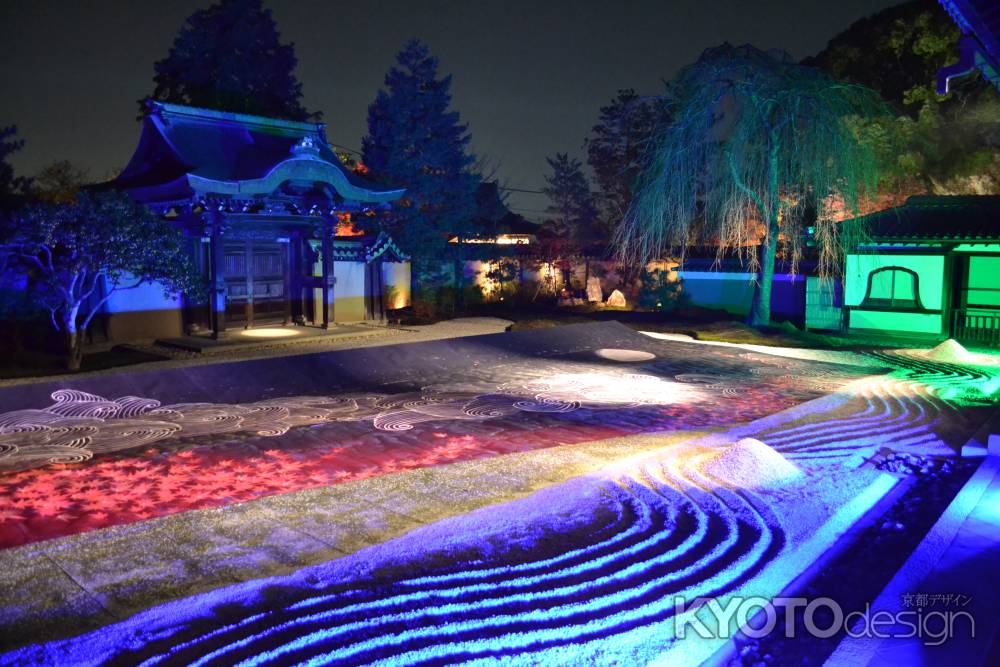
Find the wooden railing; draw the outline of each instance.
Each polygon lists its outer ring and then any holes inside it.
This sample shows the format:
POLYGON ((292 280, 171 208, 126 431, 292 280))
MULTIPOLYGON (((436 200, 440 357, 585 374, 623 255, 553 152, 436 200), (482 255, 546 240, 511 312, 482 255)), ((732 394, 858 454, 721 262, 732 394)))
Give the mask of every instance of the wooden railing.
POLYGON ((960 341, 1000 347, 1000 311, 981 311, 953 310, 952 323, 952 336, 960 341))

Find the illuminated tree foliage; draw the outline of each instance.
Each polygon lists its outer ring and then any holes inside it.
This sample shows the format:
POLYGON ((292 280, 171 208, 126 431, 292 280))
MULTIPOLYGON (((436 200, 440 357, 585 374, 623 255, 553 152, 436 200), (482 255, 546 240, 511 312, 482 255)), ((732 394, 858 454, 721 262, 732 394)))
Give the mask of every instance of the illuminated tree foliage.
MULTIPOLYGON (((181 28, 167 57, 155 63, 155 89, 150 99, 225 111, 299 120, 305 120, 318 115, 307 112, 301 104, 302 90, 294 73, 297 63, 293 43, 282 44, 271 11, 263 7, 261 0, 222 0, 217 4, 191 14, 181 28)), ((140 100, 140 115, 145 112, 145 100, 140 100)))
POLYGON ((831 73, 836 79, 869 86, 878 92, 899 111, 905 111, 915 117, 922 103, 953 105, 977 90, 990 87, 985 81, 976 81, 971 77, 954 82, 957 93, 940 97, 934 92, 939 69, 958 60, 958 44, 961 32, 937 0, 911 0, 859 20, 833 38, 822 52, 803 61, 805 65, 818 67, 831 73))
POLYGON ((72 204, 42 203, 28 206, 17 213, 12 237, 4 244, 9 268, 26 272, 37 295, 37 301, 49 310, 53 326, 65 336, 68 368, 78 370, 82 356, 81 334, 114 293, 156 281, 163 285, 168 295, 180 291, 196 296, 203 291, 203 283, 195 269, 183 234, 123 193, 115 192, 96 194, 81 192, 72 204))
POLYGON ((771 287, 779 239, 794 271, 803 250, 807 225, 813 227, 822 276, 832 275, 839 269, 842 251, 855 225, 840 225, 836 220, 859 210, 865 198, 876 191, 880 169, 874 149, 859 139, 850 118, 884 115, 884 105, 877 94, 863 86, 839 83, 817 70, 794 64, 786 54, 762 52, 750 46, 736 48, 726 45, 707 51, 699 61, 681 71, 671 85, 672 121, 662 129, 648 154, 635 199, 614 237, 623 261, 640 264, 661 257, 669 250, 699 244, 716 246, 719 257, 735 251, 758 275, 749 321, 756 325, 769 324, 771 287))
POLYGON ((362 140, 363 162, 376 179, 388 185, 406 187, 406 195, 394 204, 388 230, 407 252, 418 255, 439 251, 450 235, 468 236, 476 213, 476 192, 481 180, 474 170, 475 159, 467 151, 470 137, 457 112, 451 110, 450 76, 437 78, 438 61, 421 42, 412 39, 396 56, 397 66, 390 69, 385 78, 385 89, 380 91, 368 111, 368 133, 362 140))
POLYGON ((803 63, 827 70, 838 80, 869 86, 881 94, 900 116, 869 129, 886 148, 887 164, 896 181, 888 192, 951 194, 1000 194, 1000 93, 977 73, 953 80, 949 95, 940 96, 935 91, 938 70, 958 60, 961 31, 936 0, 912 0, 860 20, 832 39, 826 49, 803 63))

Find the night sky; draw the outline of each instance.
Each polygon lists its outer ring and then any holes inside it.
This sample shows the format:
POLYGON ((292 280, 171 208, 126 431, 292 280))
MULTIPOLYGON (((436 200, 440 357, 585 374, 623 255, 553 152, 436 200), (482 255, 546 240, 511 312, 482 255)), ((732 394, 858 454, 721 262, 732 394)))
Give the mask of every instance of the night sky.
MULTIPOLYGON (((366 126, 366 111, 398 49, 409 37, 421 37, 440 59, 441 72, 453 74, 454 106, 470 126, 474 152, 499 165, 497 174, 504 185, 529 189, 541 188, 546 156, 562 150, 583 158, 582 142, 600 110, 620 88, 631 87, 646 95, 661 92, 663 79, 697 58, 705 48, 724 42, 783 48, 798 59, 815 53, 852 22, 901 0, 651 0, 642 2, 577 0, 411 1, 352 0, 269 1, 284 42, 295 42, 306 108, 323 111, 330 141, 357 149, 366 126)), ((19 173, 28 174, 55 160, 66 159, 89 169, 93 177, 110 176, 126 164, 139 136, 136 100, 152 91, 153 62, 165 56, 184 18, 212 0, 0 1, 0 126, 16 124, 28 146, 12 160, 19 173)), ((513 193, 509 203, 529 217, 537 218, 547 199, 536 195, 513 193)))

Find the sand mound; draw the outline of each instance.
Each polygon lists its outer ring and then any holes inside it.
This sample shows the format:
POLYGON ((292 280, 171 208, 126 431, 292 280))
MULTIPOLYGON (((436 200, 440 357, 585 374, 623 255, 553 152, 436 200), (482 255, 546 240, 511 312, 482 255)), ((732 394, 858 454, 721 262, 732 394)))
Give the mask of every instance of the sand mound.
POLYGON ((979 354, 966 350, 954 337, 949 339, 928 350, 917 352, 917 355, 932 361, 939 361, 946 364, 974 364, 980 366, 998 366, 998 359, 988 354, 979 354))
POLYGON ((705 471, 712 476, 737 486, 753 489, 770 488, 795 479, 802 475, 801 470, 779 453, 761 441, 751 438, 744 438, 723 450, 721 454, 705 465, 705 471))
POLYGON ((947 339, 924 354, 926 358, 936 361, 961 364, 966 363, 979 363, 978 355, 970 352, 954 339, 947 339))

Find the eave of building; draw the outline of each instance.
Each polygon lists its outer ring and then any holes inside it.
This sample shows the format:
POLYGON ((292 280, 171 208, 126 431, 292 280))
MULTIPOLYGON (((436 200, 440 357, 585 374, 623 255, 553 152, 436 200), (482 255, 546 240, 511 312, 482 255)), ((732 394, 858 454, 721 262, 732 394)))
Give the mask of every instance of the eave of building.
POLYGON ((994 236, 985 237, 953 236, 942 235, 931 237, 879 236, 873 238, 871 243, 858 245, 896 245, 919 246, 947 246, 957 244, 996 244, 1000 239, 994 236))
POLYGON ((226 121, 246 127, 287 129, 307 133, 322 132, 325 128, 325 123, 315 123, 274 118, 194 107, 164 102, 153 102, 149 105, 155 110, 159 110, 163 116, 200 121, 207 119, 226 121))
POLYGON ((948 94, 950 80, 967 74, 976 69, 1000 91, 1000 6, 985 7, 985 3, 977 3, 973 0, 938 0, 942 6, 951 17, 964 35, 960 43, 960 57, 958 62, 941 69, 938 75, 938 94, 948 94))
POLYGON ((319 158, 307 155, 297 155, 277 164, 262 178, 238 181, 220 181, 187 174, 187 182, 193 191, 201 196, 216 195, 264 195, 273 193, 286 181, 311 181, 329 184, 344 198, 366 203, 386 203, 396 200, 404 194, 404 189, 376 192, 358 187, 348 181, 341 170, 319 158))
POLYGON ((361 204, 388 204, 405 194, 405 188, 384 188, 355 178, 340 164, 325 137, 324 125, 203 109, 165 103, 152 103, 145 119, 139 146, 123 172, 111 185, 128 191, 137 199, 147 203, 221 196, 249 197, 275 194, 286 181, 326 184, 340 199, 361 204), (198 128, 197 132, 218 133, 220 148, 232 152, 233 166, 246 158, 243 149, 249 149, 250 162, 231 169, 219 169, 217 164, 205 163, 204 155, 175 141, 179 128, 185 128, 188 145, 192 142, 191 128, 198 128), (275 150, 273 142, 277 136, 289 144, 283 156, 275 150), (253 160, 265 161, 256 168, 252 166, 253 160), (258 142, 262 138, 273 143, 258 142))
POLYGON ((409 260, 410 256, 402 251, 388 234, 382 232, 378 236, 373 244, 367 248, 365 256, 365 261, 370 262, 378 258, 388 255, 393 258, 391 261, 401 262, 409 260))

